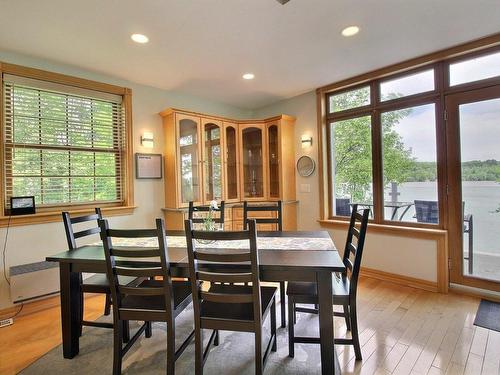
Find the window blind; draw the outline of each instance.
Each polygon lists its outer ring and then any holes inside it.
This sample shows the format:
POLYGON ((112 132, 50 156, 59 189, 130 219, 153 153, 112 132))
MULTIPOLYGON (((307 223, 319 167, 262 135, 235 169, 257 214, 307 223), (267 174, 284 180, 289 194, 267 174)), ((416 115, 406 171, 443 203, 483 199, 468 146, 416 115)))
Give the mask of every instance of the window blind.
POLYGON ((3 139, 5 187, 5 207, 10 208, 10 196, 34 196, 37 207, 116 202, 122 202, 124 198, 125 151, 125 117, 120 96, 113 95, 9 75, 3 75, 4 135, 3 139))

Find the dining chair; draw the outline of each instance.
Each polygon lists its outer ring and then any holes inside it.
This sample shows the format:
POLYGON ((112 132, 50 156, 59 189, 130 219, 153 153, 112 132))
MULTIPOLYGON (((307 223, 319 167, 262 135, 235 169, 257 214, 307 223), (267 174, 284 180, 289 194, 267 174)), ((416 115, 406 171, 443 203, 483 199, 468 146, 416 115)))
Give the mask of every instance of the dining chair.
MULTIPOLYGON (((204 223, 205 219, 204 217, 195 217, 195 213, 201 212, 206 213, 210 211, 210 206, 194 206, 194 202, 190 200, 188 211, 188 219, 195 223, 204 223)), ((225 214, 225 202, 221 201, 217 209, 213 209, 214 211, 219 213, 217 217, 213 217, 212 219, 214 223, 219 224, 219 226, 222 230, 224 228, 225 214)))
POLYGON ((192 302, 190 281, 179 281, 171 279, 170 266, 167 253, 166 234, 163 219, 156 219, 156 229, 110 229, 107 220, 99 220, 107 269, 107 275, 111 288, 112 297, 114 305, 113 312, 114 329, 113 352, 113 375, 121 374, 122 359, 144 331, 146 339, 152 336, 152 322, 167 322, 167 374, 171 375, 175 374, 175 362, 185 350, 194 336, 194 329, 176 351, 175 349, 175 318, 192 302), (154 248, 114 246, 112 238, 158 238, 158 247, 154 248), (125 346, 122 345, 122 322, 131 320, 144 321, 144 323, 125 346), (123 283, 121 277, 134 277, 144 279, 141 283, 133 286, 123 283))
POLYGON ((260 286, 256 224, 254 220, 249 221, 249 230, 232 232, 226 231, 194 231, 190 220, 185 220, 185 226, 193 301, 195 328, 195 375, 202 375, 204 365, 212 345, 218 346, 219 342, 218 331, 223 330, 245 332, 252 332, 255 336, 255 374, 262 374, 270 352, 277 350, 276 333, 276 287, 260 286), (234 251, 219 249, 196 249, 196 240, 211 241, 224 241, 247 240, 250 248, 234 251), (263 324, 270 314, 271 335, 264 352, 262 350, 263 324), (208 341, 207 346, 203 348, 203 329, 213 330, 208 341), (209 281, 211 287, 202 289, 201 284, 209 281), (238 285, 234 283, 251 283, 251 285, 238 285))
MULTIPOLYGON (((113 328, 113 324, 104 322, 87 321, 83 319, 84 315, 84 293, 106 294, 104 315, 110 315, 110 307, 112 303, 111 292, 106 274, 97 273, 85 279, 80 275, 80 305, 79 328, 80 336, 82 333, 82 326, 91 326, 105 328, 113 328)), ((77 239, 86 238, 100 233, 100 228, 98 225, 98 220, 102 219, 102 214, 100 208, 95 208, 95 213, 90 215, 71 217, 69 212, 62 212, 62 217, 64 225, 69 251, 74 251, 77 247, 77 239), (75 225, 92 223, 96 223, 93 227, 75 231, 75 225)), ((135 277, 125 277, 122 282, 131 283, 137 282, 135 277)), ((126 342, 128 339, 128 329, 126 329, 127 332, 124 337, 126 342)), ((124 327, 127 328, 127 323, 124 323, 124 327)))
MULTIPOLYGON (((258 204, 260 205, 251 205, 246 201, 244 201, 243 218, 243 226, 246 231, 249 219, 255 220, 257 224, 276 224, 276 231, 281 232, 283 231, 282 208, 282 202, 278 200, 276 204, 266 205, 258 204), (268 218, 270 217, 253 217, 249 218, 249 212, 276 212, 276 217, 268 218)), ((280 299, 281 323, 282 328, 286 327, 286 285, 285 281, 281 281, 279 284, 280 299)))
MULTIPOLYGON (((333 304, 343 306, 343 312, 334 312, 334 316, 343 316, 346 322, 347 329, 351 331, 351 338, 335 338, 335 344, 344 345, 353 345, 357 361, 362 359, 359 338, 356 301, 357 287, 370 209, 363 209, 361 215, 358 211, 358 206, 354 203, 352 211, 343 258, 343 262, 346 268, 346 272, 341 274, 334 274, 333 281, 333 304)), ((294 358, 294 343, 320 343, 319 338, 303 337, 295 336, 294 329, 294 325, 296 312, 301 312, 318 313, 318 309, 303 308, 295 306, 298 304, 318 304, 317 284, 313 282, 290 282, 287 289, 288 301, 289 325, 289 356, 294 358)))

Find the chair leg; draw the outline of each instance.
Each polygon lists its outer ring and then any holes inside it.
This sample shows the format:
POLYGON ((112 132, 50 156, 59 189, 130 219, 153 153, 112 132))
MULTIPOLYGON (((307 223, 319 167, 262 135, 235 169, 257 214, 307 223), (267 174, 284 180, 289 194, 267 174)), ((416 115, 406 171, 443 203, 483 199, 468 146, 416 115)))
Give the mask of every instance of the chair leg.
POLYGON ((296 305, 297 304, 293 303, 293 324, 296 324, 297 322, 297 318, 296 305))
POLYGON ((113 327, 114 332, 113 349, 114 347, 113 354, 113 375, 120 375, 122 366, 122 341, 123 339, 122 334, 123 326, 122 321, 115 321, 114 328, 113 327))
POLYGON ((262 375, 263 373, 263 363, 262 342, 262 325, 261 327, 257 327, 257 329, 255 333, 255 374, 258 375, 262 375))
POLYGON ((350 312, 351 328, 352 328, 351 332, 356 360, 362 360, 361 349, 360 347, 359 336, 357 318, 356 304, 355 302, 350 304, 350 312))
POLYGON ((280 295, 281 315, 281 326, 282 328, 286 327, 286 289, 285 282, 281 280, 280 285, 280 295))
POLYGON ((203 375, 203 336, 202 329, 200 328, 195 328, 195 374, 198 375, 203 375))
POLYGON ((349 306, 348 304, 344 304, 343 307, 344 316, 346 324, 347 330, 350 331, 351 331, 351 324, 349 310, 349 306))
POLYGON ((295 312, 295 304, 292 298, 289 295, 288 302, 288 317, 289 321, 288 330, 289 353, 289 357, 293 358, 294 356, 294 336, 295 312), (293 320, 294 324, 291 323, 293 320))
POLYGON ((174 375, 175 371, 175 319, 169 319, 167 329, 167 375, 174 375))
POLYGON ((217 330, 215 331, 214 344, 213 342, 214 346, 218 346, 219 344, 219 331, 217 330))
POLYGON ((276 326, 276 300, 274 299, 272 304, 271 307, 271 340, 274 336, 274 341, 273 345, 271 349, 274 352, 278 351, 277 350, 277 345, 276 326))
POLYGON ((145 337, 148 338, 152 337, 152 323, 153 322, 149 321, 147 323, 146 321, 145 337))
POLYGON ((105 316, 109 316, 110 315, 111 301, 111 294, 109 293, 106 294, 105 305, 104 314, 105 316))
POLYGON ((129 321, 121 321, 122 329, 123 344, 124 343, 128 343, 130 339, 130 334, 129 321))

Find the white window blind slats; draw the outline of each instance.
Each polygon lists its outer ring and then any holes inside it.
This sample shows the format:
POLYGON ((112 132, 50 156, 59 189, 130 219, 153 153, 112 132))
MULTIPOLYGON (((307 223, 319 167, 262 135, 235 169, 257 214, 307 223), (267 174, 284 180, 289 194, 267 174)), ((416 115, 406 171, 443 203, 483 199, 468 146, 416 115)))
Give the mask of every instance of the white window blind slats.
POLYGON ((125 129, 124 113, 119 96, 91 92, 87 90, 60 92, 51 91, 54 87, 61 90, 67 87, 56 84, 52 86, 46 82, 21 79, 8 79, 14 77, 6 75, 4 79, 4 136, 5 206, 10 207, 10 196, 34 195, 37 206, 67 205, 100 202, 122 202, 124 197, 125 129), (79 96, 83 92, 90 96, 79 96))

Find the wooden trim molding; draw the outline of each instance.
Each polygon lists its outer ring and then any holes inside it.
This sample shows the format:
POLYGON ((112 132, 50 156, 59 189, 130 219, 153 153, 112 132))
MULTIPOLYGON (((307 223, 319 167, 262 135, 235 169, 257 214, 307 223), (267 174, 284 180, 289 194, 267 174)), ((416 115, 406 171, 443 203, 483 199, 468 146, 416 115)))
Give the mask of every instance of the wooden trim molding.
MULTIPOLYGON (((134 146, 132 112, 132 90, 128 88, 47 71, 3 62, 0 61, 0 117, 1 121, 0 130, 0 139, 3 139, 3 103, 2 82, 3 74, 8 74, 61 84, 74 87, 122 96, 122 100, 125 116, 125 130, 127 139, 124 154, 125 159, 124 182, 124 195, 122 203, 110 203, 101 205, 105 213, 110 216, 132 214, 135 208, 134 201, 133 150, 134 146)), ((42 208, 37 214, 10 217, 2 216, 4 212, 4 175, 3 168, 0 168, 0 227, 26 225, 60 221, 60 210, 66 210, 76 214, 81 213, 91 213, 96 205, 61 206, 53 208, 42 208)), ((0 154, 0 163, 4 165, 3 150, 0 154)))
POLYGON ((391 273, 364 267, 362 267, 360 272, 361 276, 372 278, 396 284, 414 288, 421 289, 433 292, 440 292, 439 287, 437 282, 430 281, 422 279, 391 273))
MULTIPOLYGON (((395 226, 380 224, 368 223, 368 232, 371 233, 417 239, 435 240, 436 244, 436 266, 437 282, 422 280, 426 283, 420 283, 423 289, 429 290, 429 283, 435 284, 435 291, 442 293, 448 293, 449 281, 448 256, 448 230, 395 226)), ((339 220, 319 220, 320 225, 328 228, 346 230, 349 225, 349 221, 339 220)), ((409 281, 416 286, 418 279, 400 275, 395 275, 394 278, 405 279, 408 284, 409 281)), ((376 271, 382 274, 390 274, 385 271, 376 271)))

